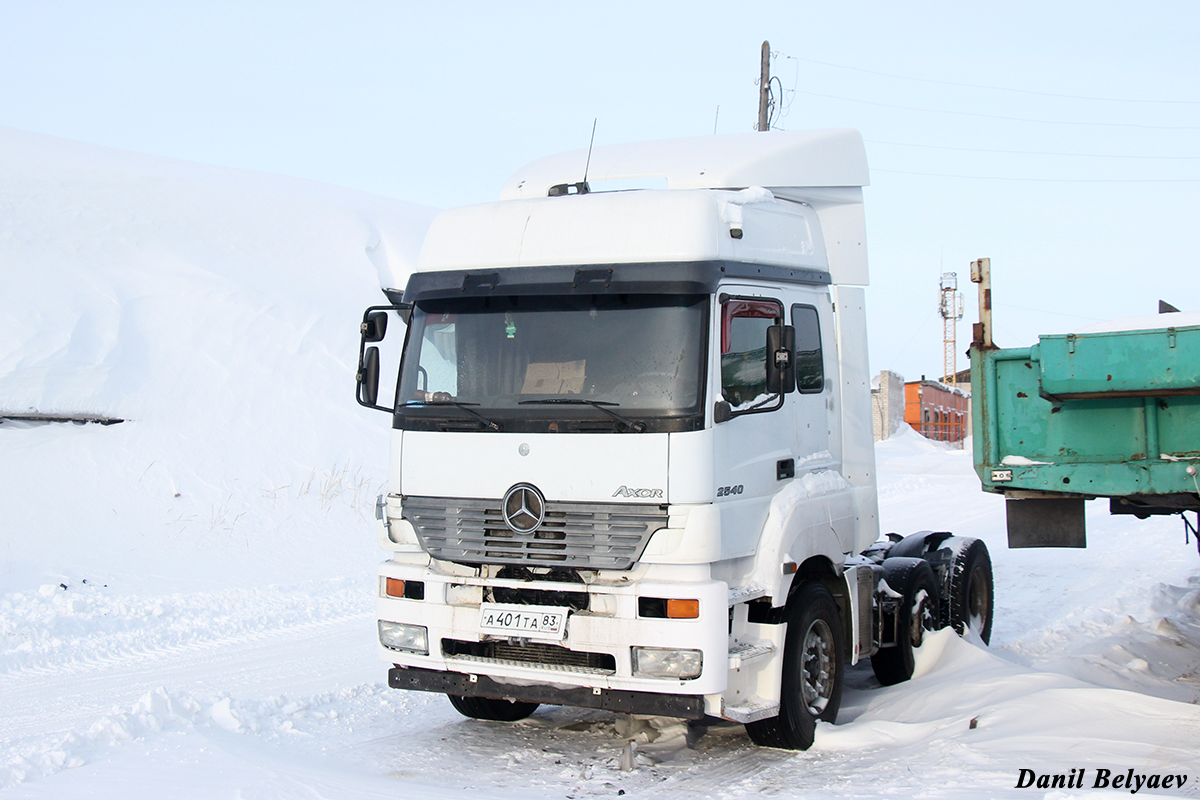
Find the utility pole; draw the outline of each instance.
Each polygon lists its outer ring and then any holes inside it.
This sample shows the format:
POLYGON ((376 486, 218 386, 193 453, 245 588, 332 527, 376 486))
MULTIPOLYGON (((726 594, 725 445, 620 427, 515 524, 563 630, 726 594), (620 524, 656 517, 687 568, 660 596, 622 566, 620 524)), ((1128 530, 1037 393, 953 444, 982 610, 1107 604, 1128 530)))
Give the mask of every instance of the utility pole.
POLYGON ((757 130, 763 132, 769 131, 769 118, 768 114, 770 78, 769 70, 770 54, 769 41, 764 41, 762 45, 761 57, 759 103, 757 130))

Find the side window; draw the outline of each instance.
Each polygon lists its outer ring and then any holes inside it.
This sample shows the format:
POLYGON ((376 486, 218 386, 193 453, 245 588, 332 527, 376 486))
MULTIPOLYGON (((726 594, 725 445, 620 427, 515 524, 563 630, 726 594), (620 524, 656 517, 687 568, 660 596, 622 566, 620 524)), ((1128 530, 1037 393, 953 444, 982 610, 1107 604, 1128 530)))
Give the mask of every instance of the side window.
POLYGON ((795 373, 797 389, 801 393, 820 393, 824 388, 824 379, 823 360, 818 312, 815 307, 804 305, 792 305, 792 324, 795 329, 796 352, 795 363, 795 373))
POLYGON ((773 301, 735 298, 724 301, 721 310, 721 357, 722 395, 735 412, 774 410, 782 405, 782 395, 767 393, 766 335, 768 326, 782 323, 783 310, 780 304, 773 301))
POLYGON ((417 387, 429 393, 444 392, 452 397, 458 394, 458 377, 455 322, 447 316, 447 320, 431 321, 425 327, 421 346, 419 382, 426 385, 417 387))

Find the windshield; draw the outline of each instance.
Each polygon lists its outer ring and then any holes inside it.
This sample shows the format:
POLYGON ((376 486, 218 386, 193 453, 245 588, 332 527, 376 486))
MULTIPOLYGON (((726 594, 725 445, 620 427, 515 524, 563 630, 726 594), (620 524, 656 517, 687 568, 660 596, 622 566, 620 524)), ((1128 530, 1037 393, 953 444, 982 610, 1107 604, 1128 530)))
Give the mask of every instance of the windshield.
POLYGON ((690 430, 702 407, 708 296, 624 295, 554 296, 477 297, 419 301, 413 311, 397 394, 397 419, 407 428, 444 428, 420 422, 452 420, 459 427, 513 430, 690 430), (572 423, 592 421, 591 428, 572 423), (677 424, 687 417, 686 428, 677 424))

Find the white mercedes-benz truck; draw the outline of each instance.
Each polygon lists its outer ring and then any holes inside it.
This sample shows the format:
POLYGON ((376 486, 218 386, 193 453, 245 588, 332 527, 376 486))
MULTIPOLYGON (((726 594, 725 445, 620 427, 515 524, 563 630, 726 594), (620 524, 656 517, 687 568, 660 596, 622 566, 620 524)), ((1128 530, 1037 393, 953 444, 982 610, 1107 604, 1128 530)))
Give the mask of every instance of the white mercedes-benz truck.
POLYGON ((758 744, 803 750, 813 742, 816 720, 836 720, 846 665, 867 657, 885 685, 909 678, 923 631, 947 625, 988 638, 993 606, 991 562, 983 542, 930 531, 879 538, 863 288, 868 280, 862 190, 869 177, 861 136, 853 129, 740 134, 597 148, 540 159, 514 174, 498 202, 447 210, 433 221, 408 284, 384 289, 389 302, 364 312, 357 401, 391 415, 390 480, 377 505, 379 542, 390 555, 378 572, 378 638, 392 688, 443 693, 467 717, 508 721, 525 718, 543 703, 697 719, 709 716, 740 722, 758 744), (379 403, 380 350, 390 318, 402 324, 403 345, 393 399, 379 403), (622 180, 652 187, 602 191, 622 180))

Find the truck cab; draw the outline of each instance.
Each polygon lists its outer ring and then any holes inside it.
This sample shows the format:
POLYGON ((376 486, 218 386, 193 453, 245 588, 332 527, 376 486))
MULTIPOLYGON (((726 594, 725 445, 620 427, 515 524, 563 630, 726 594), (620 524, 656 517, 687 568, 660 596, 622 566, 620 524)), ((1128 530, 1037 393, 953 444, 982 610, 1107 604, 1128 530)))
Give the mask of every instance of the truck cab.
MULTIPOLYGON (((762 745, 808 747, 816 720, 836 718, 844 665, 870 655, 901 678, 923 630, 950 623, 951 573, 971 545, 944 545, 950 535, 923 533, 898 550, 879 540, 863 288, 868 281, 861 188, 868 183, 865 153, 856 130, 748 134, 610 147, 544 158, 513 175, 498 202, 448 210, 435 219, 405 286, 384 288, 391 305, 367 309, 362 326, 358 402, 391 413, 389 486, 377 505, 379 542, 389 556, 379 569, 378 632, 392 687, 444 693, 468 717, 517 720, 545 702, 696 719, 708 715, 742 722, 762 745), (391 405, 378 403, 379 342, 396 317, 405 323, 403 351, 391 405), (667 188, 597 191, 617 179, 651 181, 667 188)), ((990 617, 990 565, 983 610, 990 617)))

